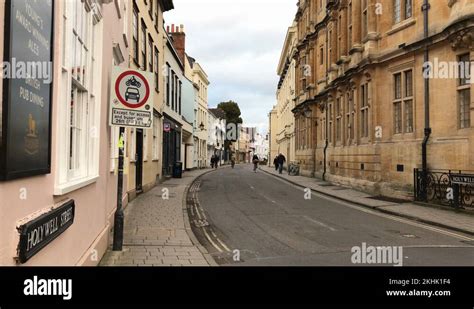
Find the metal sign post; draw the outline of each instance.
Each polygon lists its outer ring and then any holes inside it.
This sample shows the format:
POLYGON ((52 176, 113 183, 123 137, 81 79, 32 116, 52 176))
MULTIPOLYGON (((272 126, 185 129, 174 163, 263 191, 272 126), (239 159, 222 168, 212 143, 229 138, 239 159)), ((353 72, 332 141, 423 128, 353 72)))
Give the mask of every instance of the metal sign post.
POLYGON ((122 251, 123 241, 124 216, 122 204, 123 194, 123 178, 124 156, 124 138, 125 128, 120 126, 119 133, 119 142, 118 149, 119 147, 118 170, 118 177, 117 200, 117 209, 114 216, 114 228, 113 247, 113 251, 122 251))
POLYGON ((115 67, 113 71, 112 80, 113 89, 111 99, 109 113, 109 122, 110 126, 119 126, 119 140, 118 175, 117 198, 117 208, 114 217, 114 224, 113 247, 113 251, 122 251, 123 244, 124 216, 122 201, 123 197, 124 155, 124 149, 125 127, 140 129, 149 129, 153 128, 153 93, 150 86, 154 76, 150 73, 126 68, 115 67))

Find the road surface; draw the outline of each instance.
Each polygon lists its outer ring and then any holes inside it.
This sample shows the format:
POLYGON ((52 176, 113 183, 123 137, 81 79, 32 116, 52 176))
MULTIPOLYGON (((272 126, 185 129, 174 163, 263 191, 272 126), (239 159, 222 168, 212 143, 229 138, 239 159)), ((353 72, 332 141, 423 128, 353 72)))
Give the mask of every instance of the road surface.
POLYGON ((221 168, 202 177, 191 187, 187 198, 188 210, 193 230, 201 244, 207 248, 218 264, 222 265, 303 266, 383 266, 392 265, 415 266, 474 266, 474 238, 469 236, 385 214, 315 193, 305 195, 303 189, 260 171, 254 173, 250 165, 236 165, 234 169, 227 167, 221 168), (377 247, 382 249, 391 256, 384 257, 377 247))

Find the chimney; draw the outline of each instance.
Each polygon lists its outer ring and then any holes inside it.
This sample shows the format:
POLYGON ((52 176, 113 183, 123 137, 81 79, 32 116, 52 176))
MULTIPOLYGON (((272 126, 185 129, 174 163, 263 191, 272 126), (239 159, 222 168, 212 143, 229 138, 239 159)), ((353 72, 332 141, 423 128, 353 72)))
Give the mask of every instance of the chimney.
MULTIPOLYGON (((183 64, 185 63, 185 44, 186 36, 184 30, 184 25, 180 24, 182 25, 176 27, 176 32, 172 31, 171 35, 173 38, 173 45, 177 52, 180 59, 183 64)), ((173 27, 174 30, 174 24, 172 27, 173 27)))
POLYGON ((172 24, 171 29, 171 33, 175 33, 175 26, 176 25, 172 24))

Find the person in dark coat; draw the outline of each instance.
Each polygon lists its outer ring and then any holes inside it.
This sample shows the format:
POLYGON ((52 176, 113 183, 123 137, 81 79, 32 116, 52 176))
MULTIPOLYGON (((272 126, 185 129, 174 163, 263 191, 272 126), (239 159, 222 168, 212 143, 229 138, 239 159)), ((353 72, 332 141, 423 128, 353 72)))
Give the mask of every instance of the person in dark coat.
POLYGON ((256 172, 258 167, 259 159, 258 155, 254 154, 252 161, 252 162, 254 165, 254 169, 253 169, 256 174, 256 172))
POLYGON ((273 162, 275 167, 275 171, 279 170, 278 169, 278 156, 275 156, 275 157, 273 162))
POLYGON ((281 152, 278 157, 278 164, 279 174, 282 174, 283 167, 285 162, 286 162, 286 158, 285 157, 281 152))

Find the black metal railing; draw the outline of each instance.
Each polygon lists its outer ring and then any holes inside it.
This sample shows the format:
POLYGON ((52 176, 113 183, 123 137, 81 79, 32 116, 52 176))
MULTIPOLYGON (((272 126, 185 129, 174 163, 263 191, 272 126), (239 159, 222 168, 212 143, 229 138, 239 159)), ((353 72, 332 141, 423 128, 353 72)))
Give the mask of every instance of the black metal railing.
POLYGON ((474 209, 474 172, 446 170, 433 170, 423 171, 423 169, 414 169, 414 187, 415 199, 416 201, 432 203, 449 206, 456 208, 463 208, 474 209))

